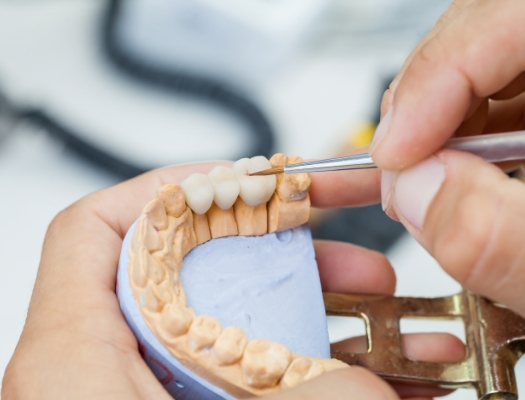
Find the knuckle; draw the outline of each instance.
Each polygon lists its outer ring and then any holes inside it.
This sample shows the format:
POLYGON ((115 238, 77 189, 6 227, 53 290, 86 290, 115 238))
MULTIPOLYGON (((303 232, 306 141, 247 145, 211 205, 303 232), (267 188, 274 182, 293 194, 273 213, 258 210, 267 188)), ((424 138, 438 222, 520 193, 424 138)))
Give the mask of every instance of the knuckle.
POLYGON ((47 229, 46 236, 46 241, 52 239, 57 236, 62 229, 67 220, 67 209, 60 211, 53 219, 50 223, 47 229))
POLYGON ((59 212, 53 219, 49 225, 48 230, 48 235, 51 235, 60 230, 65 223, 66 223, 69 218, 70 211, 70 207, 67 208, 59 212))
POLYGON ((81 208, 78 202, 64 209, 57 214, 50 223, 48 227, 46 232, 45 239, 47 241, 51 240, 58 236, 70 223, 70 222, 75 220, 79 213, 81 208))
POLYGON ((421 47, 418 56, 414 59, 414 64, 419 66, 424 67, 428 65, 433 65, 443 60, 449 60, 448 54, 449 52, 447 44, 446 35, 442 32, 438 32, 434 37, 421 47))

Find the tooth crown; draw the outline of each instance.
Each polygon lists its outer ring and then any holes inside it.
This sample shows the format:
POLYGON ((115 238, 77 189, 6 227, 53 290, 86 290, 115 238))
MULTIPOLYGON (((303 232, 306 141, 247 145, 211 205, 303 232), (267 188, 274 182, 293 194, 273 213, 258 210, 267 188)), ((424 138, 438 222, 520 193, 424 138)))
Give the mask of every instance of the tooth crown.
POLYGON ((167 304, 162 311, 161 318, 161 322, 164 329, 166 333, 165 334, 169 336, 176 337, 185 334, 188 330, 191 323, 193 319, 192 315, 188 308, 175 303, 173 304, 167 304))
POLYGON ((220 365, 230 365, 240 360, 243 355, 248 340, 245 333, 240 327, 231 326, 224 329, 219 336, 216 341, 213 349, 220 365))
POLYGON ((215 193, 214 188, 211 181, 207 175, 198 173, 194 173, 184 180, 181 184, 186 200, 187 205, 197 214, 204 214, 210 207, 213 201, 215 193))
POLYGON ((284 346, 280 344, 271 342, 264 339, 254 339, 247 346, 242 360, 241 365, 246 383, 252 387, 261 389, 262 388, 271 387, 276 385, 290 363, 292 358, 291 352, 284 346))
POLYGON ((190 342, 194 347, 199 349, 212 346, 217 338, 221 332, 221 328, 220 323, 217 319, 206 315, 201 315, 194 319, 191 325, 189 330, 188 335, 190 342))
POLYGON ((264 395, 297 385, 326 371, 347 366, 337 360, 308 358, 293 354, 283 345, 262 339, 249 340, 241 328, 232 326, 223 328, 217 319, 206 315, 196 316, 193 310, 187 306, 185 293, 179 278, 183 258, 192 248, 213 238, 235 235, 261 235, 293 228, 308 221, 310 203, 308 193, 310 179, 306 173, 286 176, 248 177, 245 172, 256 172, 274 166, 300 162, 300 158, 277 154, 268 161, 264 156, 238 160, 231 168, 217 167, 208 174, 192 174, 179 185, 171 184, 162 186, 158 191, 158 197, 145 206, 139 219, 130 243, 128 273, 133 294, 145 321, 163 344, 174 356, 213 375, 213 382, 218 385, 223 382, 226 391, 231 385, 254 395, 264 395))
POLYGON ((236 173, 240 186, 240 196, 243 201, 250 206, 254 207, 267 202, 274 193, 276 184, 276 179, 274 175, 266 176, 249 176, 246 174, 257 172, 271 168, 271 163, 264 157, 258 156, 250 159, 244 158, 234 163, 233 168, 236 173))
POLYGON ((209 177, 214 189, 214 203, 220 208, 224 210, 230 209, 235 202, 240 192, 240 185, 235 172, 232 168, 221 166, 217 166, 207 175, 209 177))

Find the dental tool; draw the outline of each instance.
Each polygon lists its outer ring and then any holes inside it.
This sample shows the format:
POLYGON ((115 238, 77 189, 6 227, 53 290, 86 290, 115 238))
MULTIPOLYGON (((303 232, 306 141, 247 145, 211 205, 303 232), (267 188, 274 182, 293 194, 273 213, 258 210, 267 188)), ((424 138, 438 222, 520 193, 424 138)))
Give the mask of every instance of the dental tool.
MULTIPOLYGON (((525 159, 525 131, 517 131, 515 132, 501 133, 457 138, 453 138, 446 142, 444 148, 452 149, 471 153, 481 157, 489 162, 498 162, 525 159)), ((260 176, 273 175, 283 173, 287 174, 334 171, 345 170, 378 168, 368 153, 359 154, 341 157, 280 166, 249 174, 249 176, 260 176)))

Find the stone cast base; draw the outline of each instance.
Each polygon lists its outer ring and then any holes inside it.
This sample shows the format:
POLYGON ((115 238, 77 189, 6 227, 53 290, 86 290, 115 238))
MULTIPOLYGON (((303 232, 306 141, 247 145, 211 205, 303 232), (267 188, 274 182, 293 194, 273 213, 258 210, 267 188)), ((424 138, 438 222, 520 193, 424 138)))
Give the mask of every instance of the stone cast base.
MULTIPOLYGON (((236 236, 214 239, 196 247, 184 258, 181 274, 181 280, 187 296, 188 306, 193 308, 198 315, 210 315, 220 320, 222 326, 240 326, 250 339, 263 338, 285 345, 294 353, 306 356, 330 358, 328 334, 318 271, 309 228, 306 224, 300 227, 278 233, 249 237, 236 236)), ((166 390, 178 400, 221 399, 234 399, 230 395, 202 378, 181 363, 168 352, 148 328, 132 296, 128 275, 128 251, 130 238, 135 228, 135 223, 127 234, 123 244, 118 270, 117 293, 123 314, 136 337, 145 360, 166 390)))

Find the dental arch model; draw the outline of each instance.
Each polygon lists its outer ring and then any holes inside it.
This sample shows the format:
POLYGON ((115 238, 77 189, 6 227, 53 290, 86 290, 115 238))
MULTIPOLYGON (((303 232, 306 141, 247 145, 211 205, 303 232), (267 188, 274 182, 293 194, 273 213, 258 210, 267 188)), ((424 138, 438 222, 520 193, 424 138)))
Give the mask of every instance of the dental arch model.
POLYGON ((190 176, 179 185, 167 184, 158 189, 158 197, 147 204, 136 224, 129 246, 127 273, 132 294, 146 324, 162 344, 173 356, 198 374, 236 397, 259 396, 295 386, 330 370, 348 366, 335 359, 307 357, 292 353, 286 346, 264 339, 249 339, 243 329, 235 326, 222 327, 218 319, 207 315, 197 315, 187 304, 186 294, 181 282, 180 275, 184 257, 195 247, 213 239, 231 236, 259 236, 298 227, 308 221, 310 204, 309 196, 310 178, 305 174, 251 177, 246 174, 273 167, 303 161, 298 157, 288 157, 277 153, 269 161, 261 156, 237 161, 232 168, 218 166, 207 175, 197 173, 190 176))

